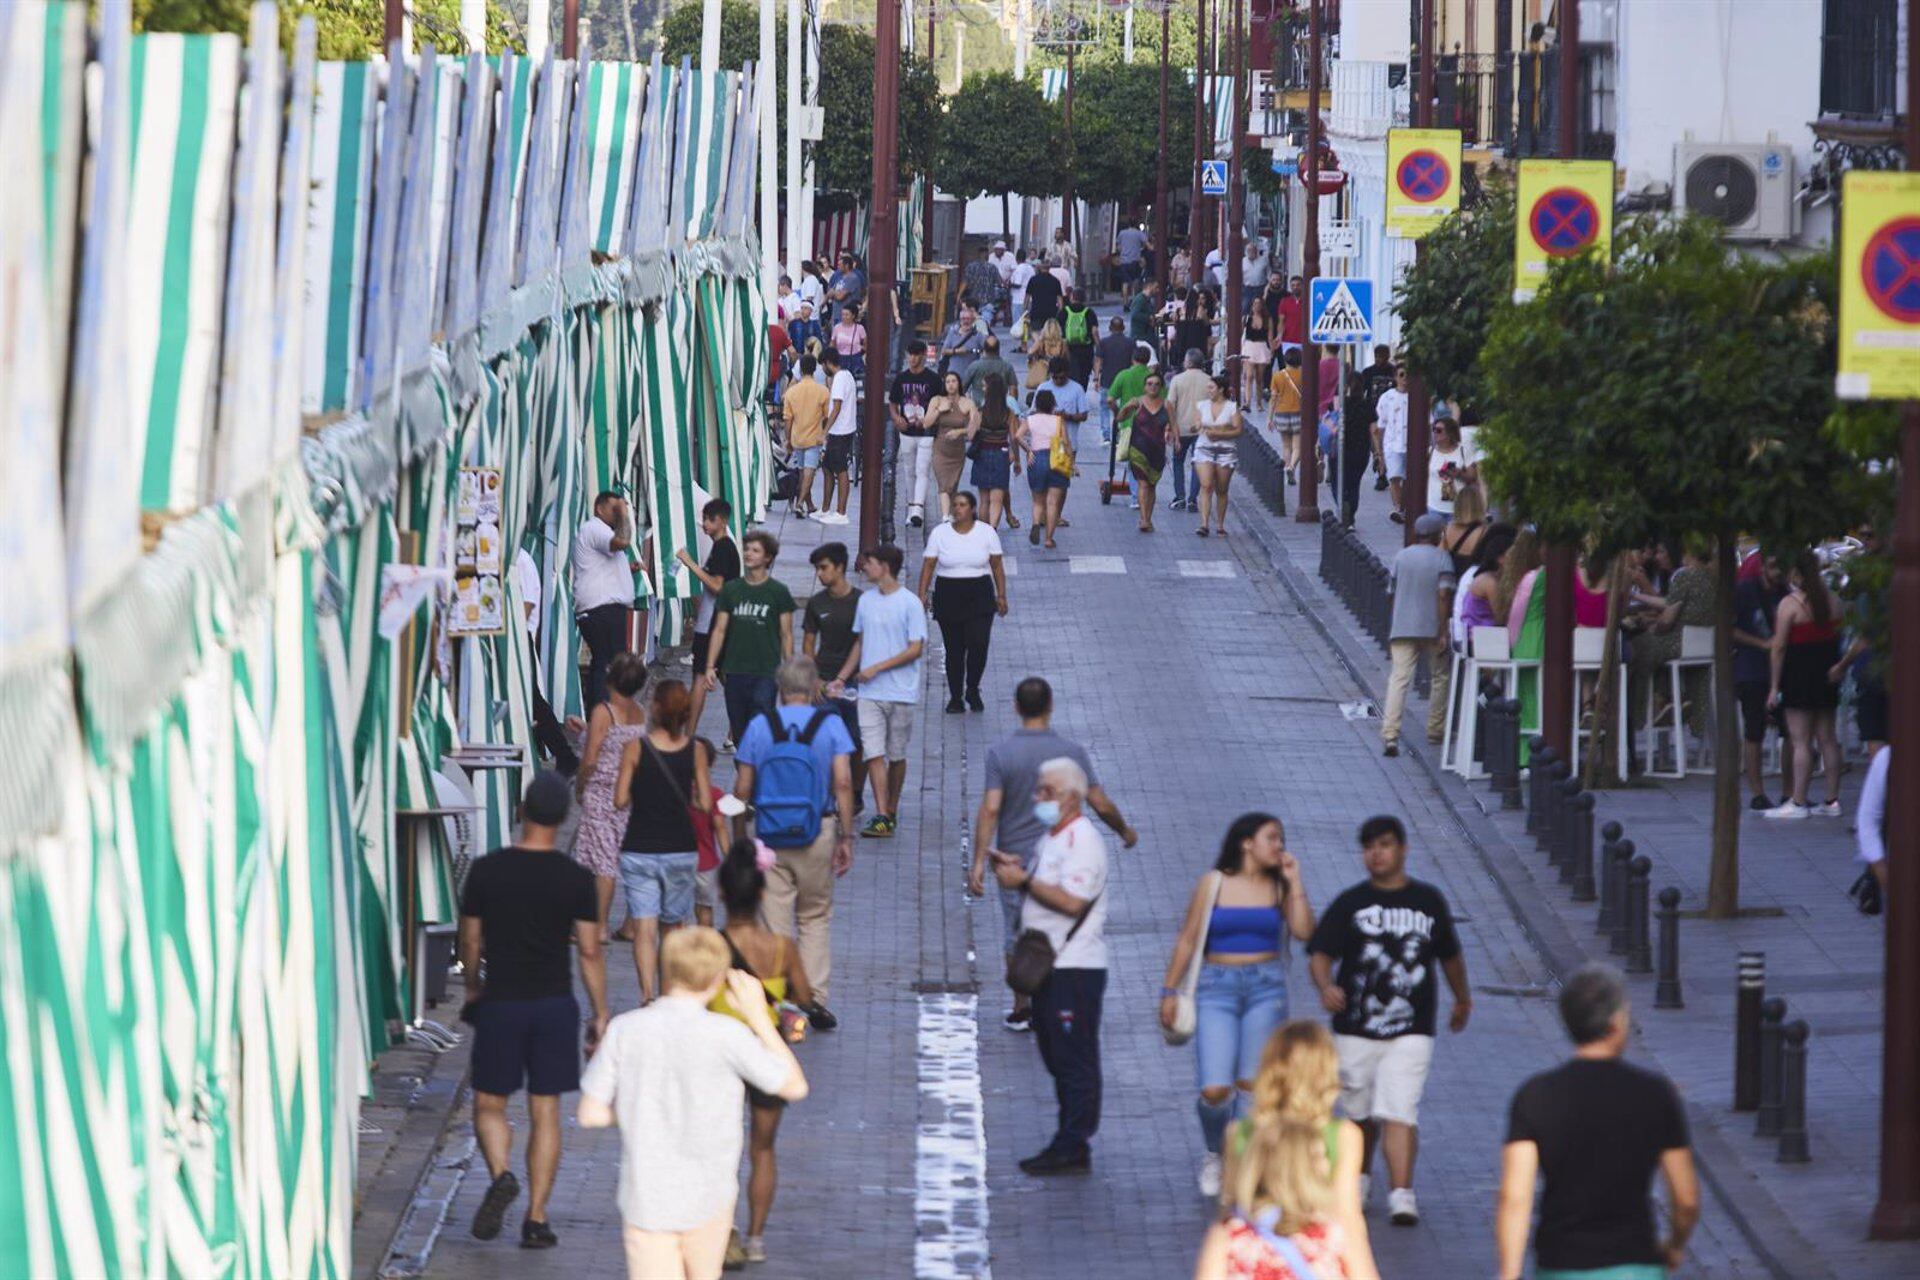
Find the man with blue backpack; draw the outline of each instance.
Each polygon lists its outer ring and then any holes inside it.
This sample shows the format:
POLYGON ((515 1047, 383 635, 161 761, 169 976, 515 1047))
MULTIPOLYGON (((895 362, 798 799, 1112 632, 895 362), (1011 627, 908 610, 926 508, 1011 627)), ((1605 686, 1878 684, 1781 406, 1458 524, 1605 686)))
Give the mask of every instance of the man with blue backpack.
POLYGON ((774 851, 775 864, 768 872, 762 911, 766 928, 793 939, 816 999, 805 1009, 815 1030, 830 1031, 838 1024, 826 1003, 831 973, 831 922, 835 879, 852 867, 852 739, 835 708, 821 704, 819 674, 812 657, 794 656, 781 663, 776 676, 778 705, 752 719, 737 746, 735 796, 751 805, 753 836, 774 851))

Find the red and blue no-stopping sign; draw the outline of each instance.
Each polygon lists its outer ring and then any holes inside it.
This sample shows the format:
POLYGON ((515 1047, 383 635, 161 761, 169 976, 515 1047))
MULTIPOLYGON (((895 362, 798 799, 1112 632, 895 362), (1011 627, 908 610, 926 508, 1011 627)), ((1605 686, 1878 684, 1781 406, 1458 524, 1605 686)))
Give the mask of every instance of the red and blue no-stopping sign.
POLYGON ((1448 191, 1452 177, 1451 168, 1445 158, 1433 150, 1421 149, 1410 153, 1402 159, 1396 171, 1396 181, 1403 195, 1419 203, 1429 203, 1440 198, 1448 191))
POLYGON ((1861 259, 1862 278, 1867 297, 1881 311, 1894 320, 1906 324, 1920 323, 1920 217, 1904 217, 1885 223, 1869 240, 1861 259))
POLYGON ((1552 257, 1570 257, 1583 251, 1594 243, 1601 224, 1600 211, 1592 198, 1582 191, 1569 187, 1558 187, 1546 192, 1533 204, 1528 223, 1531 236, 1543 252, 1552 257))

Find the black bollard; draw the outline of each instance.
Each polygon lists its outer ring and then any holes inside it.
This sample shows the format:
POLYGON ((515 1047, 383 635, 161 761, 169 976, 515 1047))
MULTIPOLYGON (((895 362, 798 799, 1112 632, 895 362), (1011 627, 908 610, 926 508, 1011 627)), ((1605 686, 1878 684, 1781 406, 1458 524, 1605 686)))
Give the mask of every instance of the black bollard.
POLYGON ((1627 899, 1629 922, 1625 971, 1630 974, 1647 974, 1653 971, 1650 932, 1650 886, 1651 860, 1645 855, 1635 856, 1629 865, 1629 885, 1627 899))
POLYGON ((1522 807, 1520 772, 1520 725, 1523 704, 1516 698, 1503 698, 1495 701, 1501 709, 1500 734, 1503 769, 1493 780, 1493 788, 1500 796, 1502 810, 1516 810, 1522 807))
POLYGON ((1780 1054, 1780 1084, 1782 1105, 1777 1156, 1777 1163, 1807 1163, 1811 1159, 1806 1124, 1807 1053, 1806 1044, 1810 1030, 1805 1020, 1795 1020, 1784 1027, 1781 1032, 1782 1046, 1780 1054))
POLYGON ((1542 736, 1535 736, 1531 742, 1528 772, 1528 813, 1526 825, 1526 832, 1537 837, 1544 828, 1547 810, 1546 787, 1550 779, 1552 766, 1558 759, 1557 754, 1542 736))
POLYGON ((1737 959, 1737 979, 1733 1110, 1751 1111, 1758 1107, 1760 1099, 1760 1016, 1765 984, 1765 959, 1763 951, 1742 951, 1737 959))
POLYGON ((1623 834, 1623 827, 1619 822, 1610 820, 1600 827, 1601 843, 1599 851, 1597 933, 1603 937, 1611 934, 1617 909, 1617 894, 1615 884, 1614 853, 1623 834))
POLYGON ((1510 766, 1503 757, 1507 747, 1507 725, 1504 699, 1490 698, 1484 707, 1481 724, 1485 742, 1484 763, 1487 771, 1489 790, 1498 795, 1501 790, 1501 778, 1510 766))
POLYGON ((1583 792, 1571 799, 1572 811, 1569 821, 1571 840, 1564 878, 1571 880, 1571 899, 1576 902, 1592 902, 1596 897, 1593 861, 1594 812, 1595 798, 1591 792, 1583 792))
POLYGON ((1669 886, 1662 889, 1658 895, 1659 909, 1658 959, 1654 1003, 1656 1009, 1678 1009, 1684 1007, 1681 988, 1679 958, 1679 907, 1681 892, 1677 887, 1669 886))
POLYGON ((1608 944, 1609 954, 1624 955, 1628 952, 1631 931, 1630 888, 1630 867, 1635 855, 1635 842, 1629 838, 1624 838, 1617 843, 1613 856, 1615 904, 1608 944))
POLYGON ((1536 834, 1537 848, 1548 855, 1551 863, 1558 840, 1561 820, 1561 805, 1564 798, 1559 785, 1568 780, 1570 770, 1565 761, 1556 759, 1547 769, 1547 779, 1543 785, 1544 817, 1542 827, 1536 834))
POLYGON ((1548 851, 1549 861, 1557 871, 1561 883, 1568 883, 1572 877, 1572 860, 1577 820, 1577 800, 1583 794, 1579 779, 1570 777, 1557 781, 1556 831, 1548 851))
POLYGON ((1769 997, 1762 1002, 1759 1038, 1760 1088, 1754 1133, 1760 1137, 1777 1137, 1781 1129, 1782 1096, 1781 1091, 1781 1067, 1782 1029, 1787 1009, 1786 1002, 1781 997, 1769 997))

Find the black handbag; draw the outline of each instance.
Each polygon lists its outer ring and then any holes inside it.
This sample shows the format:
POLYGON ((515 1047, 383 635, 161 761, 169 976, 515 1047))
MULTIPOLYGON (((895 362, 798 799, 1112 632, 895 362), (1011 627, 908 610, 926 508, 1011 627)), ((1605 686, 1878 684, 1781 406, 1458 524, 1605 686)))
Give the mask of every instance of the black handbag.
MULTIPOLYGON (((1046 983, 1056 964, 1056 952, 1047 933, 1038 929, 1025 929, 1017 936, 1007 962, 1006 979, 1008 986, 1016 992, 1031 997, 1035 996, 1046 983)), ((1069 930, 1063 943, 1070 942, 1085 922, 1100 895, 1095 894, 1069 930)))

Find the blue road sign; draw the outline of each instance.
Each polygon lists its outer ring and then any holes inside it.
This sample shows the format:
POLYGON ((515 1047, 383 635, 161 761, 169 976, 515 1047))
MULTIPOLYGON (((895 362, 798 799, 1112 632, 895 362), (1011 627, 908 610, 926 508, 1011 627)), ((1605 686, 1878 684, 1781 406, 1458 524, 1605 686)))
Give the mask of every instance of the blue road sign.
POLYGON ((1311 340, 1321 345, 1357 345, 1371 341, 1373 333, 1373 282, 1366 278, 1315 278, 1309 284, 1309 325, 1311 340))
POLYGON ((1275 156, 1272 160, 1271 165, 1272 171, 1281 177, 1292 178, 1298 173, 1298 156, 1275 156))
POLYGON ((1228 162, 1224 160, 1204 160, 1202 164, 1201 189, 1203 195, 1214 196, 1223 196, 1227 193, 1228 183, 1228 162))

